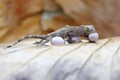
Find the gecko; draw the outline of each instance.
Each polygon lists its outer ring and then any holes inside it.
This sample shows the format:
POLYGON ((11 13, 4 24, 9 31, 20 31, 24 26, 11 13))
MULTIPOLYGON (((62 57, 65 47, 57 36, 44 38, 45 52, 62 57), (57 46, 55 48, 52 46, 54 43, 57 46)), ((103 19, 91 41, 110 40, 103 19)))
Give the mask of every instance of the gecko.
POLYGON ((89 39, 89 35, 93 33, 96 33, 95 27, 92 25, 87 25, 73 26, 66 25, 65 27, 57 30, 48 34, 44 35, 29 35, 22 38, 21 38, 11 45, 10 45, 5 48, 9 48, 26 39, 34 38, 38 39, 42 39, 41 40, 34 43, 32 44, 40 44, 41 46, 48 42, 54 37, 58 36, 62 38, 68 42, 70 44, 75 42, 72 40, 72 37, 84 37, 88 40, 90 41, 88 42, 94 42, 96 41, 92 41, 89 39))

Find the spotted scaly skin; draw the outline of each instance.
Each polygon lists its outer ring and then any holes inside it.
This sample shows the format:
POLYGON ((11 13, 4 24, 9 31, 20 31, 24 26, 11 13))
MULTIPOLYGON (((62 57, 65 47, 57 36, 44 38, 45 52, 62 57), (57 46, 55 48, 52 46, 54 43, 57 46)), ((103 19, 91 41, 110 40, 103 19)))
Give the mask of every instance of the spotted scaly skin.
POLYGON ((34 38, 38 39, 42 39, 40 41, 33 43, 36 44, 40 44, 41 46, 48 42, 54 37, 58 36, 64 39, 69 43, 74 43, 74 41, 72 41, 72 38, 75 37, 86 37, 86 39, 87 39, 91 42, 93 41, 90 41, 88 37, 90 35, 88 34, 95 33, 96 33, 96 31, 93 25, 86 25, 76 26, 72 26, 66 25, 66 27, 59 29, 53 32, 46 35, 32 35, 26 36, 20 39, 11 45, 10 45, 5 48, 9 48, 26 39, 34 38))

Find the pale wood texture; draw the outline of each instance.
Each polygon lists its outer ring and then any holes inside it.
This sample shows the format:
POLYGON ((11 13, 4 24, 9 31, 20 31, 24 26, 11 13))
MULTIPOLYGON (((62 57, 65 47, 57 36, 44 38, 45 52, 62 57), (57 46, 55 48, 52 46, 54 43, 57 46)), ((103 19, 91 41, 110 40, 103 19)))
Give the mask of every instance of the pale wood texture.
POLYGON ((120 37, 113 37, 115 38, 111 38, 99 40, 98 39, 97 43, 91 43, 85 42, 74 44, 59 46, 49 46, 37 47, 32 44, 35 40, 30 41, 26 41, 22 42, 11 48, 7 49, 3 49, 3 47, 6 44, 2 45, 1 43, 0 52, 0 79, 3 80, 119 80, 120 78, 120 37))

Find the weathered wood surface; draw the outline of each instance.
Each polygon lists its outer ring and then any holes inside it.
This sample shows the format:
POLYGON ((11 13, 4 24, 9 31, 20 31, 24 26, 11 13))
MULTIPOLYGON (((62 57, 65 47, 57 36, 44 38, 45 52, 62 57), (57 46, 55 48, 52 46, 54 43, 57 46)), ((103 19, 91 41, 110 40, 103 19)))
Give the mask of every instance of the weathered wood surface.
POLYGON ((31 44, 34 41, 26 41, 19 44, 11 48, 7 49, 3 49, 3 45, 1 45, 0 50, 0 80, 119 80, 120 78, 120 37, 116 37, 112 38, 104 39, 97 41, 97 43, 89 43, 85 42, 76 44, 65 45, 61 46, 52 46, 36 47, 31 44))

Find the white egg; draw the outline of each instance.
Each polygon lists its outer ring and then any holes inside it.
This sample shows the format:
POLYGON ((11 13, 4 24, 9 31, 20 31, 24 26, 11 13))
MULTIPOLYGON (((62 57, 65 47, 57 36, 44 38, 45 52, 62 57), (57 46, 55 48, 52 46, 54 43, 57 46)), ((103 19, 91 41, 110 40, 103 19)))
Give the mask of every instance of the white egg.
POLYGON ((72 41, 76 43, 80 42, 80 40, 81 42, 80 37, 72 37, 72 41))
POLYGON ((88 38, 89 38, 90 41, 97 41, 99 37, 98 33, 93 33, 89 34, 88 38))
POLYGON ((57 36, 55 38, 54 36, 51 40, 51 44, 54 45, 61 45, 65 44, 65 40, 61 37, 57 36))

